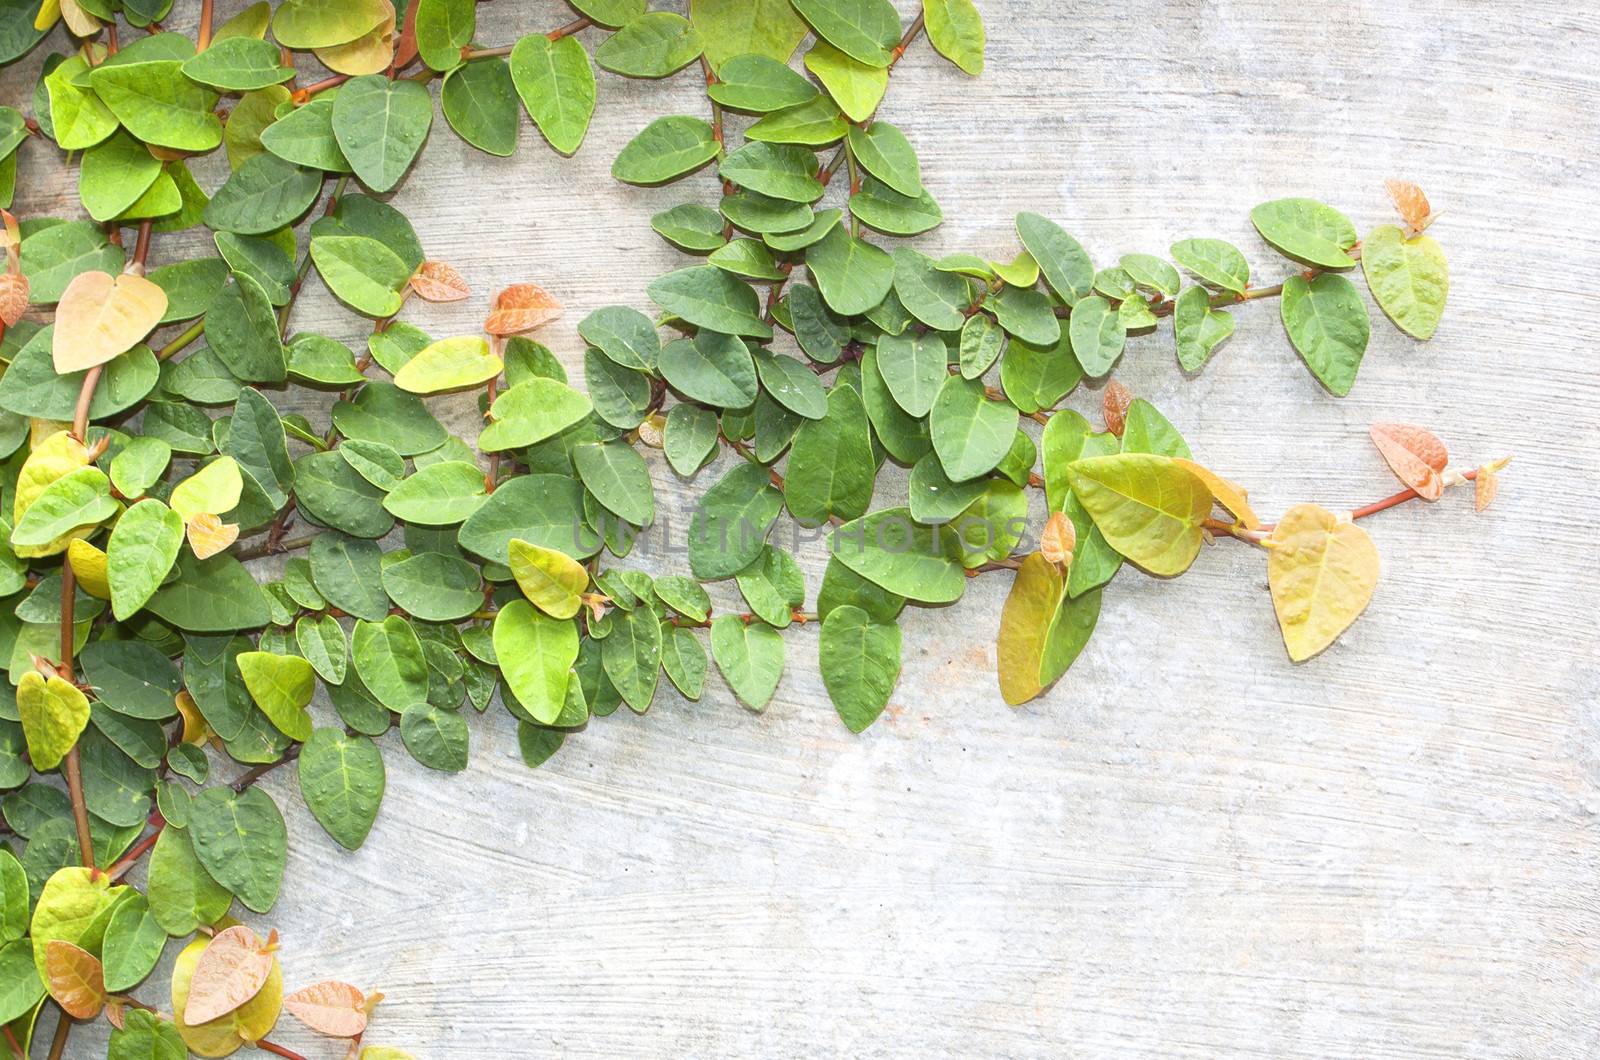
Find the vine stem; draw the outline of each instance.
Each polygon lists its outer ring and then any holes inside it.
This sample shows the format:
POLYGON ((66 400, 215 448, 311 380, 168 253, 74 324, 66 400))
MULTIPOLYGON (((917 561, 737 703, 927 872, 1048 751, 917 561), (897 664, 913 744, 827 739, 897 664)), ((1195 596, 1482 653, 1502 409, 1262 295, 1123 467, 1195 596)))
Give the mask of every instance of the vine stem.
MULTIPOLYGON (((287 333, 288 323, 293 306, 309 272, 312 264, 309 246, 298 265, 295 279, 292 281, 288 300, 280 310, 278 319, 280 339, 287 333)), ((337 181, 323 208, 323 216, 330 216, 337 206, 350 180, 350 174, 342 174, 337 181)))
POLYGON ((321 532, 304 535, 274 544, 264 540, 256 544, 240 549, 234 553, 235 558, 242 562, 263 558, 267 556, 295 551, 311 546, 321 532))
MULTIPOLYGON (((1214 519, 1209 519, 1202 523, 1203 528, 1213 533, 1260 545, 1276 529, 1277 524, 1265 524, 1253 530, 1214 519)), ((1408 488, 1389 496, 1349 511, 1349 518, 1353 521, 1364 519, 1420 497, 1416 490, 1408 488)), ((1470 482, 1478 477, 1478 469, 1474 468, 1459 473, 1461 482, 1470 482)))
POLYGON ((16 1038, 9 1025, 3 1025, 4 1035, 17 1060, 27 1060, 27 1056, 20 1043, 16 1038))
MULTIPOLYGON (((891 60, 887 68, 890 73, 925 27, 925 16, 920 12, 915 18, 891 53, 891 60)), ((831 160, 819 173, 818 178, 825 187, 829 183, 844 161, 847 153, 847 147, 842 145, 831 160)), ((869 128, 871 124, 870 118, 862 127, 869 128)))
POLYGON ((276 761, 253 766, 233 782, 231 786, 234 793, 241 793, 250 787, 257 781, 272 771, 297 759, 300 753, 301 745, 297 743, 290 745, 281 758, 276 761))
POLYGON ((107 870, 108 877, 114 882, 118 880, 124 875, 147 853, 151 850, 164 830, 167 822, 158 813, 152 816, 155 830, 132 848, 120 859, 107 870))
MULTIPOLYGON (((485 58, 504 57, 511 55, 515 46, 509 45, 500 47, 481 49, 463 47, 461 54, 463 61, 485 58)), ((592 20, 586 17, 581 17, 546 33, 546 38, 553 42, 574 34, 594 24, 592 20)))
POLYGON ((60 1060, 64 1053, 69 1034, 72 1026, 72 1020, 62 1009, 48 1055, 48 1060, 60 1060))
POLYGON ((201 0, 199 28, 197 35, 197 51, 202 51, 207 48, 211 40, 212 32, 214 0, 201 0))
POLYGON ((265 1039, 261 1039, 254 1043, 258 1049, 292 1060, 307 1060, 302 1054, 298 1053, 265 1039))
POLYGON ((156 351, 155 355, 158 361, 164 361, 187 347, 200 338, 204 331, 204 321, 203 316, 182 333, 160 349, 156 351))

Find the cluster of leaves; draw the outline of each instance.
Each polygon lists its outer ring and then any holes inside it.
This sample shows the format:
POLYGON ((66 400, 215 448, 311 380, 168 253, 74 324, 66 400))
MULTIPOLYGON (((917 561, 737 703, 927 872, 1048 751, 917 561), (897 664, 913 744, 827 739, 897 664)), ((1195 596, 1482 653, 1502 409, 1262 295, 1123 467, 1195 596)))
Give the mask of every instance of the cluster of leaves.
MULTIPOLYGON (((1018 246, 1003 260, 877 244, 930 231, 942 219, 911 143, 876 113, 898 58, 919 35, 968 74, 983 68, 984 28, 970 0, 929 0, 908 28, 886 0, 691 0, 688 18, 632 0, 570 0, 578 19, 503 47, 478 44, 473 0, 288 0, 256 4, 194 40, 159 29, 171 0, 50 0, 0 9, 0 63, 16 61, 62 20, 75 47, 45 60, 30 115, 0 107, 0 202, 10 205, 20 145, 43 139, 76 156, 84 219, 6 217, 0 296, 0 662, 0 811, 21 852, 0 846, 0 1026, 23 1053, 47 997, 74 1019, 111 1018, 111 1057, 223 1055, 266 1038, 284 1007, 317 1030, 359 1044, 376 997, 335 982, 284 995, 275 944, 229 918, 235 901, 257 915, 275 907, 285 867, 288 830, 258 778, 290 763, 310 813, 342 847, 359 848, 376 823, 393 736, 423 766, 453 773, 468 764, 466 707, 500 705, 517 721, 522 758, 537 767, 592 718, 649 709, 662 681, 698 700, 713 665, 745 707, 762 711, 780 685, 787 627, 818 625, 822 678, 844 724, 859 733, 885 710, 900 670, 902 608, 953 604, 975 574, 1016 570, 998 641, 1000 691, 1013 704, 1035 698, 1070 667, 1096 625, 1102 592, 1126 559, 1155 575, 1180 574, 1214 535, 1262 544, 1289 654, 1298 661, 1324 649, 1363 608, 1376 580, 1375 551, 1355 521, 1306 505, 1263 527, 1242 490, 1200 464, 1161 412, 1108 383, 1102 432, 1062 403, 1084 380, 1106 380, 1137 336, 1169 317, 1179 366, 1198 372, 1235 327, 1227 306, 1278 295, 1289 341, 1330 392, 1349 391, 1371 330, 1364 301, 1344 274, 1360 265, 1376 303, 1407 334, 1428 338, 1442 314, 1449 279, 1420 190, 1393 187, 1406 226, 1378 225, 1362 243, 1345 215, 1305 198, 1266 202, 1251 217, 1266 242, 1296 264, 1281 286, 1252 287, 1246 255, 1219 239, 1190 239, 1099 268, 1072 235, 1039 214, 1017 216, 1018 246), (556 298, 528 283, 497 293, 479 334, 438 338, 396 317, 408 301, 470 298, 461 275, 427 256, 409 219, 379 197, 401 184, 432 131, 434 79, 447 125, 488 154, 511 155, 524 111, 558 152, 580 147, 598 96, 594 67, 640 79, 699 65, 710 114, 652 120, 615 157, 618 180, 658 185, 713 168, 718 196, 661 212, 653 229, 696 261, 648 284, 658 315, 613 305, 584 318, 584 390, 531 334, 562 312, 556 298), (740 458, 705 491, 688 535, 688 574, 619 567, 656 516, 648 450, 688 480, 727 448, 740 458), (342 303, 374 322, 365 351, 290 326, 294 299, 313 272, 342 303), (828 567, 813 598, 795 556, 770 536, 785 510, 798 525, 830 528, 828 567), (486 424, 474 441, 451 437, 424 399, 475 392, 486 424), (146 269, 153 238, 204 225, 217 253, 146 269), (182 940, 167 1016, 132 998, 172 940, 182 940), (271 396, 289 385, 327 395, 326 424, 279 411, 271 396), (221 147, 231 174, 208 195, 186 162, 221 147), (910 469, 904 502, 874 507, 885 464, 910 469), (1041 492, 1050 517, 1036 536, 1028 529, 1029 489, 1041 492), (293 61, 310 53, 332 76, 301 85, 293 61), (289 556, 264 584, 245 563, 278 552, 289 556), (747 611, 713 606, 718 582, 732 582, 747 611), (119 882, 148 856, 143 891, 119 882), (118 45, 119 21, 151 32, 118 45)), ((1474 478, 1486 504, 1498 465, 1456 474, 1428 433, 1389 424, 1373 436, 1409 489, 1372 510, 1474 478)), ((364 1060, 404 1055, 365 1045, 364 1060)))

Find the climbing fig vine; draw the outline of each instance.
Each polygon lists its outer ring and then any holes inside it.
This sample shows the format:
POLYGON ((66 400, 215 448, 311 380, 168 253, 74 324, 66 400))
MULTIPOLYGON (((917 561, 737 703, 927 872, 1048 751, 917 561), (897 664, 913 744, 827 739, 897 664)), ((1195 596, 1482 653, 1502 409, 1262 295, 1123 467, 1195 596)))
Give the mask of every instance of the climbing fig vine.
POLYGON ((1420 188, 1391 183, 1398 220, 1359 229, 1332 205, 1282 196, 1251 211, 1270 261, 1197 234, 1099 262, 1053 218, 1018 214, 1015 244, 935 257, 904 241, 937 227, 942 213, 912 143, 877 113, 899 59, 922 38, 962 71, 982 72, 985 30, 972 0, 927 0, 908 25, 887 0, 690 0, 687 16, 626 0, 519 5, 554 17, 515 41, 480 41, 474 0, 285 0, 215 13, 211 0, 14 0, 0 6, 0 65, 35 56, 33 97, 0 108, 4 271, 0 278, 0 793, 0 1051, 26 1057, 46 1006, 56 1009, 49 1056, 62 1056, 75 1021, 110 1020, 110 1057, 226 1056, 244 1046, 294 1058, 270 1037, 284 1011, 364 1060, 408 1055, 364 1042, 382 994, 344 982, 285 984, 271 927, 290 840, 277 801, 256 781, 282 768, 333 842, 355 850, 378 824, 388 754, 448 773, 467 767, 472 713, 509 712, 527 765, 537 768, 594 718, 648 711, 666 681, 698 700, 714 667, 743 706, 762 712, 781 683, 788 635, 818 636, 822 680, 844 724, 864 731, 888 705, 900 668, 903 608, 953 605, 980 574, 1011 578, 996 645, 1001 694, 1014 705, 1037 697, 1065 674, 1088 641, 1120 567, 1174 577, 1220 540, 1259 548, 1285 645, 1297 663, 1326 649, 1373 598, 1378 554, 1360 519, 1471 481, 1484 508, 1505 460, 1458 470, 1439 439, 1415 425, 1375 424, 1370 436, 1404 490, 1352 512, 1303 503, 1265 524, 1241 486, 1199 460, 1167 417, 1111 378, 1122 358, 1174 357, 1177 372, 1201 373, 1242 323, 1261 337, 1277 329, 1329 395, 1349 393, 1369 344, 1369 297, 1409 337, 1429 339, 1445 310, 1449 273, 1420 188), (581 320, 583 386, 534 335, 563 312, 556 294, 532 282, 480 297, 453 264, 432 258, 389 194, 404 183, 438 122, 481 152, 513 155, 525 113, 553 151, 579 151, 606 86, 595 67, 621 78, 703 77, 704 112, 641 116, 628 143, 608 146, 617 180, 645 186, 698 179, 652 226, 685 260, 643 287, 649 302, 600 308, 581 320), (640 546, 658 527, 651 473, 706 482, 677 565, 640 546), (295 326, 294 304, 309 281, 373 324, 363 351, 295 326), (80 210, 33 216, 29 169, 55 150, 73 167, 80 210), (404 319, 409 300, 481 302, 482 333, 436 337, 404 319), (774 531, 783 514, 829 557, 817 587, 774 531), (429 403, 476 401, 484 423, 475 437, 452 437, 429 403), (204 231, 216 253, 175 258, 165 236, 204 231), (228 176, 206 188, 189 163, 222 151, 228 176), (1085 382, 1099 389, 1097 424, 1064 403, 1085 382), (174 940, 170 982, 149 981, 174 940), (1279 326, 1248 303, 1276 300, 1279 326))

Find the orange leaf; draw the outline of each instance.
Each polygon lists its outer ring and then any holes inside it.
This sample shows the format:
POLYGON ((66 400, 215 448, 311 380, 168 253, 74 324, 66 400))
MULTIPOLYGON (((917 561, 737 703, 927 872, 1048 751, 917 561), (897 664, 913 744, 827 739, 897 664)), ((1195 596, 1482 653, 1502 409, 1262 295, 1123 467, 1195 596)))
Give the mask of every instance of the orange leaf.
POLYGON ((319 1033, 340 1038, 353 1038, 363 1033, 367 1025, 369 1012, 367 999, 359 989, 346 983, 330 980, 317 983, 292 993, 284 998, 284 1007, 305 1025, 319 1033))
POLYGON ((1257 529, 1262 524, 1249 503, 1247 490, 1191 460, 1174 457, 1174 463, 1186 468, 1202 480, 1212 492, 1214 498, 1235 517, 1238 522, 1247 529, 1257 529))
POLYGON ((28 305, 30 290, 29 280, 19 272, 0 275, 0 322, 7 327, 13 326, 20 320, 28 305))
POLYGON ((247 1003, 259 992, 267 981, 273 967, 276 932, 264 944, 252 930, 241 924, 216 934, 203 951, 195 968, 183 1015, 183 1023, 193 1026, 219 1018, 247 1003))
POLYGON ((63 940, 55 939, 47 943, 45 961, 48 987, 51 995, 67 1014, 77 1019, 93 1019, 99 1014, 107 999, 102 962, 86 950, 63 940))
POLYGON ((228 548, 237 540, 240 530, 238 524, 230 523, 224 524, 217 515, 209 513, 197 513, 189 519, 186 525, 188 540, 197 559, 207 559, 228 548))
POLYGON ((1509 456, 1491 462, 1479 468, 1475 481, 1475 510, 1481 512, 1491 504, 1497 495, 1499 487, 1498 473, 1512 460, 1509 456))
POLYGON ((68 374, 104 364, 133 347, 159 323, 167 308, 168 300, 162 288, 141 276, 125 274, 115 277, 103 272, 91 271, 79 274, 71 281, 58 303, 52 347, 54 365, 58 374, 68 374))
POLYGON ((1370 434, 1380 453, 1400 480, 1425 500, 1437 500, 1442 494, 1444 482, 1441 476, 1449 462, 1445 446, 1435 435, 1419 427, 1403 424, 1375 424, 1370 429, 1370 434))
POLYGON ((1069 517, 1063 512, 1054 512, 1050 516, 1041 534, 1040 545, 1040 552, 1048 562, 1061 566, 1070 565, 1076 544, 1076 533, 1075 528, 1069 517))
POLYGON ((562 305, 541 288, 531 284, 519 284, 506 288, 497 295, 485 325, 485 331, 494 336, 506 336, 535 329, 558 318, 562 312, 562 305))
POLYGON ((21 241, 20 226, 15 217, 8 210, 0 209, 0 222, 3 222, 3 229, 0 229, 0 248, 5 249, 8 272, 15 274, 20 272, 20 245, 21 241))
POLYGON ((105 1011, 106 1018, 111 1025, 118 1030, 124 1029, 126 1006, 124 1002, 115 998, 109 999, 105 1011))
POLYGON ((437 261, 424 261, 410 280, 413 291, 424 300, 431 302, 451 302, 467 298, 470 292, 469 287, 458 271, 446 263, 437 261))
POLYGON ((1397 210, 1408 227, 1414 233, 1421 233, 1434 219, 1427 197, 1417 184, 1407 181, 1390 179, 1385 182, 1386 189, 1397 210))
POLYGON ((1133 391, 1113 378, 1106 386, 1102 403, 1102 414, 1108 431, 1120 438, 1124 431, 1126 414, 1134 398, 1133 391))

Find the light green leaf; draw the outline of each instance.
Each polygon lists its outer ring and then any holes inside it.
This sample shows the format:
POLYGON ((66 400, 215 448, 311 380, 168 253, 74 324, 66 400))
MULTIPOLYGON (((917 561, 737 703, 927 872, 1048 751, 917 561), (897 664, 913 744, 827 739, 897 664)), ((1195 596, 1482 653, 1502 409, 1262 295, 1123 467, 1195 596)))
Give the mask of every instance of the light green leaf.
POLYGON ((466 141, 485 153, 508 158, 514 153, 517 142, 520 115, 515 83, 506 59, 492 57, 471 62, 457 68, 447 75, 441 90, 441 109, 450 126, 466 141))
POLYGON ((1087 254, 1079 243, 1052 221, 1037 214, 1025 212, 1017 215, 1016 226, 1023 245, 1037 262, 1048 284, 1063 301, 1071 306, 1089 294, 1093 286, 1095 271, 1087 254))
POLYGON ((877 306, 891 290, 895 276, 895 265, 889 254, 838 227, 805 251, 806 266, 827 304, 834 312, 847 316, 860 315, 877 306))
POLYGON ((1017 410, 1009 404, 986 398, 981 382, 950 375, 944 382, 930 412, 930 430, 933 446, 947 475, 952 481, 961 482, 991 472, 1009 452, 1016 432, 1017 410))
POLYGON ((784 663, 784 642, 778 631, 759 621, 746 624, 739 616, 725 615, 714 620, 711 627, 712 655, 722 675, 739 700, 749 709, 759 712, 769 703, 781 677, 784 663))
POLYGON ((600 25, 614 28, 622 26, 643 14, 646 9, 646 0, 570 0, 573 7, 600 25))
POLYGON ((878 121, 865 128, 851 127, 848 132, 849 147, 859 164, 889 188, 902 195, 915 198, 923 194, 919 163, 914 149, 898 129, 886 122, 878 121))
POLYGON ((424 467, 405 479, 384 498, 383 505, 394 516, 409 523, 427 526, 448 526, 463 522, 481 506, 488 496, 484 473, 476 464, 453 460, 447 460, 424 467))
POLYGON ((751 142, 726 156, 720 166, 720 175, 726 180, 760 194, 787 201, 809 203, 819 198, 824 190, 817 176, 817 163, 815 153, 803 147, 759 142, 751 142))
POLYGON ((685 116, 668 116, 654 120, 625 145, 613 164, 611 172, 615 179, 628 183, 643 185, 665 183, 695 170, 717 156, 720 149, 710 125, 701 119, 685 116))
POLYGON ((1196 371, 1204 365, 1218 346, 1232 335, 1235 322, 1230 314, 1211 309, 1208 289, 1195 286, 1185 289, 1177 298, 1173 315, 1178 360, 1183 369, 1190 372, 1196 371))
POLYGON ((1083 298, 1074 305, 1068 328, 1072 352, 1087 375, 1094 377, 1102 377, 1109 373, 1122 353, 1126 342, 1126 331, 1117 312, 1105 298, 1097 294, 1083 298))
POLYGON ((265 651, 241 652, 236 661, 251 697, 272 722, 275 727, 293 740, 304 741, 312 735, 312 722, 306 707, 310 703, 315 687, 314 668, 302 657, 291 655, 279 655, 265 651))
POLYGON ((89 148, 84 154, 79 171, 78 191, 81 199, 90 216, 98 221, 109 221, 133 206, 161 175, 161 164, 143 144, 124 131, 120 131, 89 148))
POLYGON ((413 0, 415 7, 415 31, 418 54, 431 69, 441 72, 449 72, 462 65, 462 49, 470 45, 476 29, 476 0, 413 0))
POLYGON ((702 329, 693 339, 681 339, 671 342, 662 350, 659 361, 661 375, 669 384, 689 398, 720 408, 745 408, 755 400, 758 390, 758 377, 749 349, 739 337, 702 329))
POLYGON ((706 58, 717 68, 733 57, 751 53, 759 54, 781 63, 786 63, 809 30, 787 0, 690 0, 690 18, 704 42, 706 58))
POLYGON ((306 50, 346 44, 364 35, 382 23, 390 14, 381 0, 284 0, 273 17, 272 32, 280 44, 291 49, 306 50))
POLYGON ((757 113, 765 113, 809 102, 820 94, 815 86, 785 64, 768 56, 757 54, 741 54, 721 63, 717 70, 718 81, 707 88, 708 97, 725 107, 757 113))
POLYGON ((702 48, 699 36, 687 18, 672 12, 652 11, 629 21, 621 30, 605 39, 595 51, 594 61, 603 68, 626 76, 646 78, 665 77, 699 58, 702 48))
POLYGON ((131 134, 146 143, 185 152, 207 152, 222 144, 222 123, 212 111, 217 95, 182 76, 182 61, 160 60, 146 62, 106 63, 92 70, 88 78, 95 93, 131 134))
POLYGON ((831 98, 851 121, 862 122, 869 120, 881 101, 887 88, 888 72, 884 65, 864 63, 820 39, 805 56, 805 65, 821 82, 831 98))
POLYGON ((321 728, 312 733, 302 748, 297 765, 299 785, 309 810, 328 833, 343 847, 354 851, 362 845, 374 824, 386 785, 385 771, 381 754, 371 739, 361 735, 348 735, 337 728, 321 728))
POLYGON ((113 612, 118 621, 125 621, 142 608, 157 590, 178 556, 184 537, 184 520, 159 500, 145 499, 132 506, 121 517, 113 529, 107 548, 107 565, 113 612))
POLYGON ((875 721, 886 706, 900 672, 901 656, 901 632, 896 622, 875 622, 859 607, 844 605, 833 609, 823 623, 820 635, 819 664, 823 681, 841 719, 852 732, 860 733, 875 721))
POLYGON ((930 527, 913 522, 908 508, 894 508, 878 511, 840 527, 830 538, 831 555, 862 577, 893 594, 931 604, 949 603, 960 598, 965 588, 966 577, 960 561, 960 544, 950 527, 930 527))
POLYGON ((379 75, 366 75, 347 82, 337 94, 332 117, 333 129, 341 149, 357 177, 369 188, 380 193, 389 191, 397 185, 419 153, 431 127, 433 116, 432 98, 422 84, 404 79, 393 81, 379 75))
POLYGON ((216 41, 212 45, 182 63, 181 72, 189 79, 222 91, 239 92, 259 89, 293 79, 295 71, 280 64, 280 49, 263 40, 246 36, 239 36, 216 41))
POLYGON ((41 548, 79 529, 96 526, 116 514, 119 506, 111 497, 109 479, 97 468, 89 465, 52 481, 22 515, 12 532, 11 547, 41 548))
POLYGON ((871 67, 888 67, 892 59, 892 49, 897 45, 901 32, 899 17, 893 5, 886 0, 792 0, 794 8, 815 30, 819 37, 854 59, 871 67))
POLYGON ((496 614, 493 630, 493 642, 505 681, 517 699, 538 722, 553 725, 561 714, 572 667, 577 658, 579 637, 574 621, 555 619, 545 615, 525 600, 512 600, 496 614))
POLYGON ((346 677, 349 658, 349 648, 344 632, 337 620, 326 614, 320 617, 304 616, 295 622, 295 641, 301 653, 324 681, 332 685, 342 684, 346 677))
POLYGON ((972 0, 923 0, 923 9, 929 39, 936 50, 968 74, 978 76, 983 72, 986 36, 981 16, 972 0))
POLYGON ((120 992, 132 989, 148 976, 161 956, 168 936, 152 913, 144 896, 134 893, 121 901, 115 908, 106 929, 102 952, 104 981, 107 991, 120 992))
POLYGON ((1230 243, 1215 239, 1188 239, 1173 244, 1170 249, 1171 256, 1179 265, 1193 273, 1203 282, 1213 287, 1236 294, 1243 294, 1248 287, 1250 275, 1248 262, 1240 251, 1230 243))
POLYGON ((1370 336, 1370 322, 1366 307, 1354 285, 1342 276, 1325 272, 1310 281, 1297 274, 1284 282, 1280 305, 1280 313, 1291 342, 1314 375, 1333 393, 1339 396, 1346 396, 1352 387, 1370 336))
POLYGON ((903 196, 873 177, 868 176, 863 179, 861 190, 849 200, 849 207, 854 217, 869 226, 891 235, 906 236, 917 235, 932 229, 942 222, 943 216, 940 207, 926 190, 918 197, 903 196))
POLYGON ((588 397, 559 381, 542 377, 533 377, 516 384, 497 397, 489 413, 490 422, 479 435, 477 447, 487 453, 529 446, 554 436, 583 420, 593 408, 588 397))
POLYGON ((88 64, 81 55, 71 55, 44 78, 49 100, 49 115, 56 143, 64 150, 83 150, 102 141, 118 129, 119 124, 114 114, 87 85, 88 64), (84 86, 76 84, 80 79, 86 81, 84 86))
POLYGON ((183 936, 193 933, 198 926, 212 924, 226 913, 233 900, 233 894, 214 879, 197 858, 189 832, 183 828, 170 826, 162 831, 150 856, 148 879, 148 901, 152 915, 170 936, 183 936))
POLYGON ((582 564, 562 552, 513 538, 509 546, 509 566, 518 586, 527 599, 552 618, 564 620, 574 618, 581 605, 581 595, 589 585, 589 574, 582 564))
POLYGON ((1358 237, 1353 224, 1340 212, 1315 200, 1300 198, 1288 198, 1260 204, 1251 210, 1251 220, 1264 239, 1287 256, 1310 265, 1335 269, 1351 268, 1357 263, 1346 252, 1356 244, 1358 237))
POLYGON ((768 114, 746 129, 747 140, 778 143, 788 143, 818 147, 838 142, 846 135, 848 127, 836 103, 828 96, 820 95, 809 102, 768 114))
POLYGON ((1373 230, 1362 245, 1362 266, 1369 288, 1378 304, 1400 330, 1417 339, 1426 341, 1433 335, 1442 316, 1449 288, 1448 266, 1442 248, 1430 237, 1420 234, 1408 239, 1397 226, 1383 225, 1373 230))
POLYGON ((420 394, 431 394, 477 386, 499 375, 503 366, 501 359, 493 354, 486 340, 476 335, 436 341, 425 348, 403 366, 394 376, 396 386, 408 392, 420 394))
POLYGON ((515 88, 533 121, 553 147, 564 154, 573 154, 582 143, 594 111, 596 94, 594 73, 587 53, 575 37, 565 37, 553 44, 543 34, 533 34, 519 40, 510 57, 510 70, 515 88))
POLYGON ((405 618, 392 614, 380 622, 363 620, 356 622, 352 638, 352 652, 356 671, 365 686, 379 702, 393 711, 402 712, 414 705, 426 702, 428 690, 428 669, 422 646, 413 627, 405 618))
POLYGON ((401 291, 412 273, 403 261, 379 241, 362 236, 339 236, 326 235, 313 238, 310 243, 310 253, 317 270, 334 294, 357 311, 376 318, 389 317, 398 311, 402 303, 401 291))
POLYGON ((1113 548, 1152 574, 1170 576, 1184 572, 1198 554, 1203 538, 1201 526, 1211 511, 1213 496, 1202 480, 1169 457, 1138 453, 1083 458, 1066 467, 1066 477, 1074 493, 1113 548))

